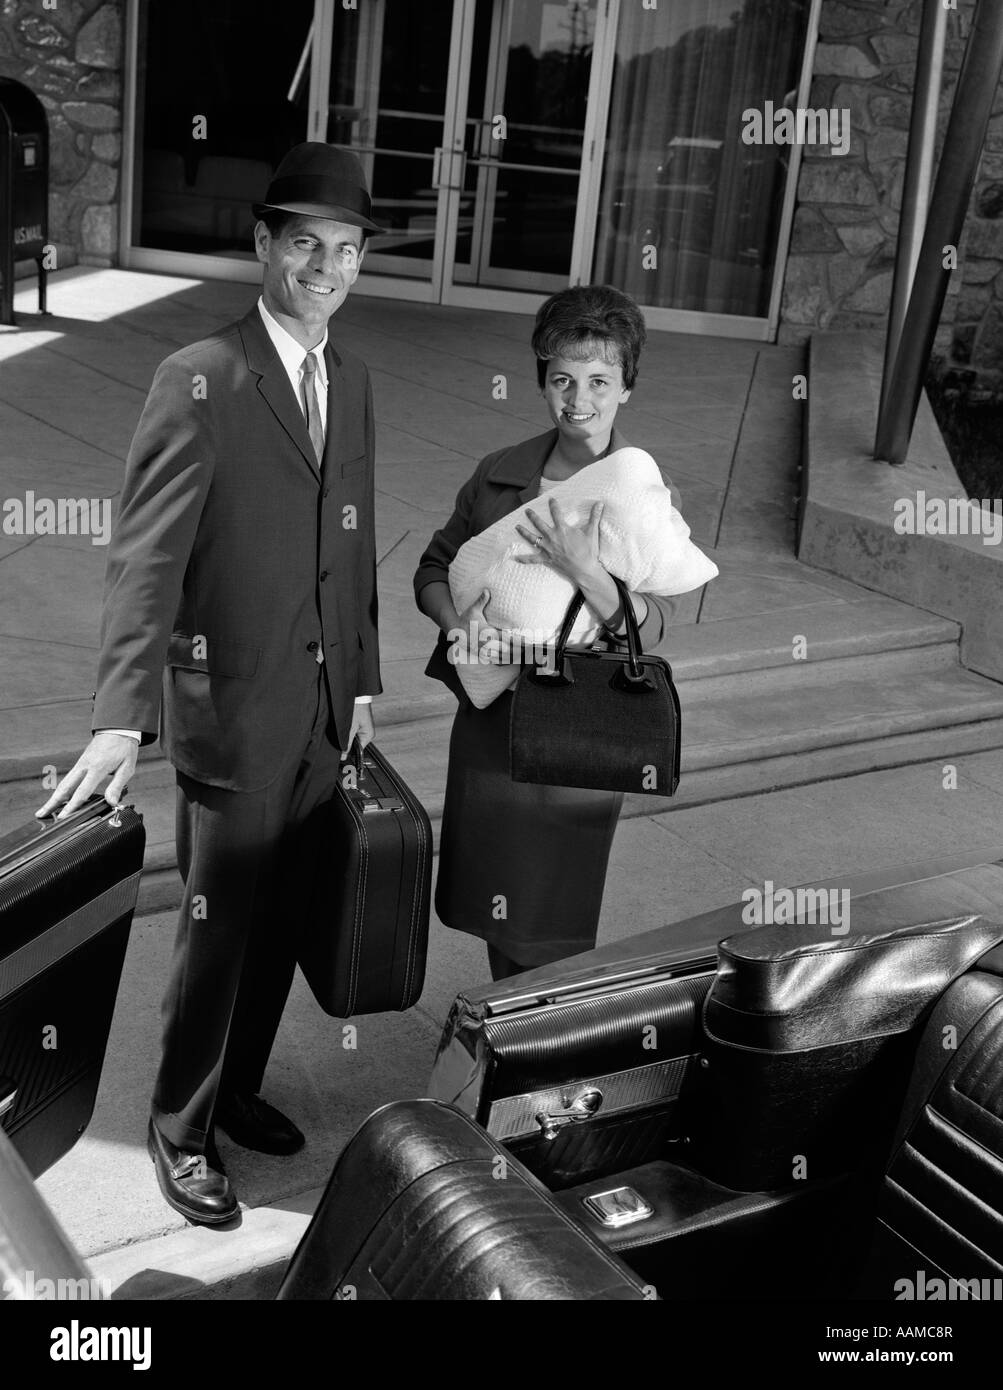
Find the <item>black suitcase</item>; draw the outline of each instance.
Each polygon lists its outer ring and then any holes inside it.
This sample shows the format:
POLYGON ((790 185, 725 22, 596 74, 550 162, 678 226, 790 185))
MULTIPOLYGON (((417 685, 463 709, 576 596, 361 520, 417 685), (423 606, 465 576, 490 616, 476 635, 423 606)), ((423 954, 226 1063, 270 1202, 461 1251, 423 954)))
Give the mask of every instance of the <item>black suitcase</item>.
POLYGON ((425 809, 372 742, 360 760, 356 751, 353 762, 356 786, 339 783, 334 796, 321 813, 319 829, 310 839, 315 862, 313 874, 313 905, 302 923, 298 950, 299 964, 320 1006, 331 1016, 345 1018, 360 1014, 406 1010, 419 1000, 424 981, 430 909, 432 829, 425 809))
POLYGON ((137 894, 145 844, 142 817, 130 807, 113 808, 96 796, 65 820, 36 820, 0 840, 0 1124, 35 1178, 71 1148, 91 1118, 107 1043, 137 894))

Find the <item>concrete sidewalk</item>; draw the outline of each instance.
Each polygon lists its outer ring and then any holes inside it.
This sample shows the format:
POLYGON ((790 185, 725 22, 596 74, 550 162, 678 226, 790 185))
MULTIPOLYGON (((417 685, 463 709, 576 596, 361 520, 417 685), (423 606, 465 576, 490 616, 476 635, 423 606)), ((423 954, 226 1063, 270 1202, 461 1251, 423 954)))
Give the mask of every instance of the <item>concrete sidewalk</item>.
MULTIPOLYGON (((620 417, 628 439, 653 453, 675 484, 694 537, 720 564, 720 579, 682 603, 672 660, 693 698, 684 706, 684 794, 669 808, 639 798, 616 836, 600 931, 601 944, 735 901, 750 884, 790 885, 995 844, 1003 826, 1003 752, 1003 728, 1001 689, 957 667, 957 625, 874 596, 843 580, 796 563, 793 548, 801 412, 791 401, 791 375, 802 367, 801 350, 653 332, 637 390, 620 417), (792 671, 791 638, 806 633, 815 661, 792 671), (945 788, 946 761, 957 766, 958 788, 945 788), (905 765, 868 774, 882 757, 905 765)), ((266 1081, 265 1094, 302 1123, 309 1145, 292 1159, 272 1159, 220 1144, 245 1210, 235 1231, 191 1231, 160 1199, 143 1137, 157 1050, 159 1001, 174 929, 173 911, 144 912, 134 927, 95 1117, 82 1141, 38 1184, 73 1240, 125 1297, 206 1296, 207 1285, 242 1296, 265 1296, 306 1220, 340 1146, 377 1104, 424 1091, 441 1025, 456 990, 485 975, 483 945, 433 923, 427 991, 410 1013, 359 1019, 357 1047, 347 1049, 341 1024, 322 1015, 298 976, 266 1081)), ((434 813, 441 797, 451 697, 422 674, 435 631, 413 606, 411 576, 419 555, 480 456, 547 428, 529 349, 530 318, 356 298, 341 309, 333 327, 371 365, 377 406, 377 516, 384 695, 375 707, 381 743, 434 813), (492 384, 504 375, 508 398, 496 401, 492 384)), ((51 278, 49 320, 33 316, 28 291, 19 294, 20 327, 0 330, 0 476, 3 496, 114 497, 120 488, 123 462, 154 368, 164 355, 237 317, 255 301, 253 287, 127 272, 74 269, 51 278)), ((25 821, 45 796, 45 769, 65 772, 87 740, 105 551, 86 536, 0 536, 0 832, 25 821)), ((170 772, 153 749, 132 788, 148 827, 149 907, 175 901, 170 772)))
MULTIPOLYGON (((369 363, 377 406, 377 526, 385 719, 451 706, 451 697, 422 675, 435 630, 414 608, 410 577, 434 528, 449 514, 457 490, 484 454, 550 427, 536 384, 528 316, 437 308, 386 300, 350 298, 336 316, 332 330, 369 363), (494 399, 496 377, 505 376, 507 399, 494 399)), ((20 327, 0 330, 0 425, 4 496, 115 498, 120 488, 125 455, 156 365, 170 352, 230 322, 254 304, 257 292, 250 286, 121 271, 76 268, 50 278, 51 318, 31 314, 28 291, 19 294, 20 327)), ((105 550, 86 536, 1 536, 5 598, 0 659, 0 777, 25 776, 76 755, 88 726, 105 550)), ((760 344, 652 333, 640 383, 620 418, 631 442, 654 453, 671 474, 695 538, 709 548, 716 544, 731 465, 760 344)), ((762 544, 793 509, 790 500, 774 506, 775 517, 750 516, 744 530, 758 542, 756 564, 731 565, 706 599, 708 616, 754 611, 768 571, 774 600, 785 591, 788 603, 805 578, 789 555, 762 544)), ((838 580, 819 580, 828 597, 852 589, 838 580)), ((766 348, 781 362, 801 360, 797 350, 766 348)), ((692 596, 681 620, 695 619, 700 596, 692 596)))
MULTIPOLYGON (((804 368, 802 349, 652 332, 637 387, 620 418, 627 438, 652 452, 672 480, 695 540, 717 560, 721 574, 705 591, 681 598, 671 660, 685 697, 683 782, 672 808, 936 756, 1003 746, 1003 687, 959 669, 957 624, 884 598, 793 558, 803 408, 792 396, 792 376, 804 368), (811 660, 791 661, 794 640, 803 642, 811 660)), ((422 674, 435 631, 413 605, 411 575, 432 531, 449 515, 456 491, 484 452, 544 429, 548 423, 535 383, 528 317, 351 297, 335 317, 334 329, 371 364, 377 403, 377 527, 384 694, 376 705, 381 745, 438 819, 453 697, 422 674)), ((26 290, 20 327, 0 332, 0 426, 5 442, 4 493, 11 496, 115 498, 128 445, 155 366, 169 351, 230 321, 254 302, 253 287, 123 271, 74 269, 52 279, 53 318, 32 316, 26 290)), ((23 822, 43 797, 43 784, 71 766, 87 737, 106 549, 83 535, 0 535, 4 606, 0 627, 0 830, 23 822)), ((148 850, 140 901, 143 912, 176 905, 180 891, 173 844, 173 773, 152 746, 130 787, 147 820, 148 850)), ((651 812, 644 802, 628 804, 628 814, 651 812)))

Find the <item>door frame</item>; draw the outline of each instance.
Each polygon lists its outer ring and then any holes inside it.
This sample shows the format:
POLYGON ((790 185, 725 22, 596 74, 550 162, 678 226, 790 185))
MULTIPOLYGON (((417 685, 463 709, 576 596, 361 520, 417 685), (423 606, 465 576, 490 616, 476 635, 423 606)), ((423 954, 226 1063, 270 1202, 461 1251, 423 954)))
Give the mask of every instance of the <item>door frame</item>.
MULTIPOLYGON (((613 50, 608 38, 615 33, 621 0, 597 0, 590 72, 567 285, 587 282, 596 229, 586 230, 583 218, 597 213, 601 180, 604 136, 612 82, 613 50)), ((534 312, 554 290, 550 287, 535 290, 531 283, 522 289, 502 285, 479 286, 455 277, 452 272, 455 253, 455 224, 448 225, 444 239, 448 241, 448 270, 439 286, 441 303, 465 307, 534 312)), ((458 138, 462 149, 466 125, 474 17, 477 0, 454 0, 457 9, 463 8, 468 35, 466 48, 451 50, 451 66, 461 69, 456 87, 457 106, 451 111, 453 136, 458 138)), ((502 82, 498 68, 508 57, 502 50, 511 24, 511 0, 496 0, 492 16, 489 67, 485 84, 485 111, 490 103, 492 85, 497 89, 502 82)), ((491 165, 479 168, 477 208, 473 236, 480 239, 480 255, 484 256, 488 238, 485 225, 499 171, 491 165)), ((500 280, 508 277, 505 272, 498 272, 500 280)), ((514 280, 520 272, 507 272, 514 280)))

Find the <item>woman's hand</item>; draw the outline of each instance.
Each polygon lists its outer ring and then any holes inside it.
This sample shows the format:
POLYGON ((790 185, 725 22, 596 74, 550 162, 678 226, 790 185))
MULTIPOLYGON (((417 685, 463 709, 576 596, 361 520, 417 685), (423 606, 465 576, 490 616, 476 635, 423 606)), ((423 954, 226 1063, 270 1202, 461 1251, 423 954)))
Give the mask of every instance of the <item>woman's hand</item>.
POLYGON ((501 632, 487 621, 484 614, 485 605, 490 599, 490 591, 486 589, 458 616, 456 626, 445 633, 449 644, 448 658, 452 664, 506 664, 510 659, 509 645, 502 636, 501 632))
POLYGON ((592 587, 600 576, 609 578, 599 559, 599 525, 604 506, 600 501, 593 505, 588 518, 581 526, 572 526, 565 519, 556 500, 552 496, 549 500, 550 526, 529 509, 525 515, 532 527, 516 524, 517 532, 534 547, 532 554, 513 557, 520 563, 549 565, 570 580, 576 587, 584 589, 592 587))
MULTIPOLYGON (((619 594, 610 574, 599 561, 599 525, 603 511, 603 503, 595 503, 586 522, 580 527, 570 526, 563 518, 556 500, 551 496, 549 503, 552 526, 547 526, 531 511, 526 511, 527 519, 533 523, 534 531, 517 523, 518 533, 534 546, 534 554, 513 557, 522 564, 547 564, 567 577, 583 594, 586 602, 604 623, 613 622, 617 629, 624 624, 619 594)), ((632 597, 631 602, 639 623, 643 621, 647 613, 646 601, 632 597)))

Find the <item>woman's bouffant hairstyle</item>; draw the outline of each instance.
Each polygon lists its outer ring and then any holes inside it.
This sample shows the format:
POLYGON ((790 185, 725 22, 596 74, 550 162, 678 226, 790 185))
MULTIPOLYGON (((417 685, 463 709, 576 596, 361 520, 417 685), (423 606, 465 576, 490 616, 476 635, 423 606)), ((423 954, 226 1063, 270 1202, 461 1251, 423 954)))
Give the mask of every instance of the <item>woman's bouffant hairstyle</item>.
POLYGON ((552 296, 538 310, 531 344, 537 359, 538 382, 542 390, 545 383, 548 360, 557 356, 584 361, 599 359, 621 365, 625 389, 632 389, 636 381, 640 354, 646 340, 646 329, 641 311, 630 297, 609 285, 572 286, 552 296))

